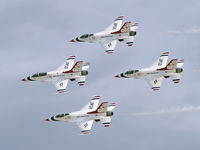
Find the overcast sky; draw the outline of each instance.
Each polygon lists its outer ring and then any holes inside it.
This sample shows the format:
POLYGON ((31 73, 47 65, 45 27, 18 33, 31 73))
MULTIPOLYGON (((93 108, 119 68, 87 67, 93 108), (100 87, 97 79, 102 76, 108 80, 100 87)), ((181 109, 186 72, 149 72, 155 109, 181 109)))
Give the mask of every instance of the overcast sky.
POLYGON ((78 0, 74 1, 64 0, 1 0, 0 5, 0 66, 1 70, 0 127, 0 150, 53 150, 80 149, 97 150, 108 149, 161 150, 199 150, 200 125, 199 112, 200 101, 199 97, 200 85, 199 75, 200 71, 200 0, 136 0, 78 0), (76 124, 60 122, 45 122, 44 119, 56 114, 78 110, 88 102, 93 95, 101 95, 103 101, 116 102, 117 104, 110 128, 104 128, 101 123, 94 123, 91 136, 79 136, 80 131, 76 124), (153 92, 143 80, 127 79, 118 79, 113 77, 117 74, 132 69, 138 69, 149 66, 158 58, 161 53, 170 51, 169 58, 185 59, 184 71, 181 75, 181 82, 177 86, 169 79, 164 79, 160 92, 153 92), (61 65, 66 58, 71 55, 76 55, 76 61, 81 60, 91 63, 85 87, 79 87, 77 83, 69 82, 66 93, 57 95, 55 89, 51 83, 29 82, 20 82, 22 78, 37 72, 51 71, 61 65), (93 33, 101 31, 111 24, 114 19, 119 15, 124 15, 124 21, 138 22, 139 26, 134 45, 130 48, 123 42, 117 44, 114 54, 110 55, 104 54, 104 50, 99 44, 79 43, 71 43, 67 41, 85 33, 93 33), (188 107, 190 111, 185 111, 188 107))

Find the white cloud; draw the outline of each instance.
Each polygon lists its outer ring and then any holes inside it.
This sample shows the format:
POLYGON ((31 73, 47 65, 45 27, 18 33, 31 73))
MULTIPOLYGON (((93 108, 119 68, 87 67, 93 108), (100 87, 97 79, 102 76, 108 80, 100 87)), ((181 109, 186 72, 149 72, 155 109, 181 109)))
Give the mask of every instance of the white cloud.
POLYGON ((193 34, 197 33, 195 34, 200 33, 200 27, 197 28, 194 28, 182 30, 176 30, 168 31, 168 34, 173 34, 177 35, 182 34, 193 34))
POLYGON ((183 106, 185 107, 181 107, 170 109, 163 109, 158 111, 152 112, 135 113, 132 114, 132 116, 137 116, 156 115, 168 114, 177 113, 192 112, 200 112, 200 106, 195 106, 197 107, 191 106, 183 106))

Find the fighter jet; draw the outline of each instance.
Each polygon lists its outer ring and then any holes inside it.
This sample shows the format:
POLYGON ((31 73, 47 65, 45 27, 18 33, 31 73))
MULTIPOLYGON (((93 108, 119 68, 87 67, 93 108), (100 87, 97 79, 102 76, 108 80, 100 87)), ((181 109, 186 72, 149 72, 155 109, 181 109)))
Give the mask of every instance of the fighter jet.
POLYGON ((133 25, 131 25, 131 22, 125 22, 122 26, 123 16, 120 16, 116 18, 113 23, 109 26, 102 32, 100 32, 92 34, 85 34, 81 36, 71 40, 71 42, 87 42, 92 43, 97 42, 101 44, 105 49, 105 52, 109 54, 113 53, 114 50, 116 46, 117 41, 125 41, 128 46, 132 46, 134 41, 134 37, 136 34, 136 30, 138 27, 138 23, 136 23, 133 25))
POLYGON ((160 56, 153 64, 153 65, 147 68, 142 69, 138 70, 130 70, 124 73, 119 74, 114 77, 121 78, 130 78, 139 79, 144 78, 148 84, 149 84, 152 89, 152 90, 156 91, 160 90, 160 88, 163 78, 168 78, 170 77, 174 83, 179 83, 180 79, 180 73, 183 71, 184 59, 182 59, 178 61, 177 59, 172 59, 167 65, 167 61, 169 52, 165 52, 160 55, 160 56))
POLYGON ((84 106, 81 110, 75 112, 59 114, 55 116, 45 119, 45 121, 53 121, 58 122, 56 121, 72 122, 76 122, 80 129, 82 133, 82 134, 87 135, 85 134, 90 134, 90 131, 92 127, 94 121, 98 122, 101 121, 105 128, 110 126, 111 118, 112 115, 113 117, 113 111, 115 107, 115 103, 112 103, 108 105, 108 102, 102 102, 98 107, 100 96, 94 96, 88 104, 84 106))
POLYGON ((88 71, 90 63, 85 63, 87 64, 83 65, 83 61, 78 61, 73 67, 75 56, 70 56, 70 57, 66 59, 66 61, 59 67, 55 70, 54 71, 46 72, 36 73, 31 76, 29 76, 26 78, 22 79, 22 81, 34 81, 38 80, 42 82, 48 81, 53 83, 59 93, 64 93, 64 90, 65 92, 69 80, 73 81, 77 81, 80 86, 82 86, 85 84, 86 76, 87 74, 88 76, 88 71))

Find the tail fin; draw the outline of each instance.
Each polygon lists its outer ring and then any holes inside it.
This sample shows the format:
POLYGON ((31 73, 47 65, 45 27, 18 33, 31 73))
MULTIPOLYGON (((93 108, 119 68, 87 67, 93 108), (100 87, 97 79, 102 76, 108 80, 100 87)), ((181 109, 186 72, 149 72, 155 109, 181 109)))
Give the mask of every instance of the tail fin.
POLYGON ((163 52, 160 56, 150 67, 151 68, 157 69, 164 68, 167 64, 167 63, 169 52, 163 52))
POLYGON ((110 33, 112 34, 125 33, 130 32, 131 24, 131 22, 125 22, 124 24, 119 31, 114 32, 110 33))
POLYGON ((172 59, 166 66, 166 67, 159 69, 157 70, 172 70, 177 68, 177 59, 172 59))
POLYGON ((88 114, 99 113, 103 113, 107 112, 108 106, 108 102, 102 102, 96 110, 91 112, 88 112, 88 114))
POLYGON ((76 63, 72 68, 71 70, 64 72, 63 73, 76 72, 82 71, 83 61, 80 61, 76 62, 76 63))

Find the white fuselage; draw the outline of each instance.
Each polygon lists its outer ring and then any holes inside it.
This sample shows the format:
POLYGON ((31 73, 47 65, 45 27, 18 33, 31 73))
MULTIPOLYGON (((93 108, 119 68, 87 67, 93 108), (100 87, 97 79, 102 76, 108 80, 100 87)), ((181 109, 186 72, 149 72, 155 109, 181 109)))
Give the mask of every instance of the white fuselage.
POLYGON ((69 115, 63 117, 59 119, 60 118, 54 118, 57 120, 68 122, 79 122, 85 120, 99 120, 105 117, 106 117, 106 113, 98 113, 90 114, 79 111, 75 112, 69 113, 69 115))
POLYGON ((34 81, 38 80, 42 82, 49 81, 56 81, 60 79, 62 80, 69 79, 75 79, 83 75, 81 75, 81 72, 74 72, 68 73, 58 72, 52 71, 54 72, 46 72, 48 73, 44 76, 40 76, 36 77, 30 76, 30 79, 34 81))
POLYGON ((92 43, 96 42, 109 41, 124 39, 125 39, 130 37, 129 32, 127 33, 120 33, 114 34, 102 32, 98 32, 100 33, 95 33, 94 35, 84 39, 80 38, 78 38, 82 41, 92 43))
POLYGON ((125 74, 124 73, 125 77, 138 79, 143 78, 150 76, 156 76, 158 77, 169 76, 175 73, 176 73, 176 72, 175 68, 174 70, 154 70, 150 69, 146 68, 148 69, 144 69, 138 70, 140 71, 132 74, 125 74))

